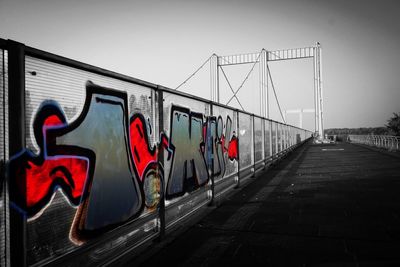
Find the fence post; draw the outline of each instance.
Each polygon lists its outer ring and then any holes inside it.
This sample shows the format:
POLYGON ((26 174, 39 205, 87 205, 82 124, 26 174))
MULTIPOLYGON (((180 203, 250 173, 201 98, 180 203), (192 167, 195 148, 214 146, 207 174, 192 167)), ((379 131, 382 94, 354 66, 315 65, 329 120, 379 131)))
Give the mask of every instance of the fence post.
POLYGON ((253 173, 252 177, 255 177, 256 169, 256 154, 255 137, 255 118, 254 114, 250 115, 252 116, 252 130, 253 152, 253 173))
POLYGON ((278 131, 279 125, 278 123, 274 124, 276 125, 275 130, 275 150, 276 148, 275 153, 277 158, 279 154, 279 147, 278 140, 279 136, 278 138, 279 129, 278 131))
POLYGON ((282 131, 282 151, 284 152, 286 148, 286 135, 285 124, 283 124, 281 125, 282 131))
POLYGON ((262 124, 262 155, 264 167, 263 169, 265 169, 267 164, 266 163, 267 157, 266 159, 265 153, 266 155, 266 142, 265 138, 266 139, 265 124, 265 120, 264 116, 261 120, 262 124))
MULTIPOLYGON (((164 172, 164 150, 160 150, 162 151, 158 151, 158 161, 160 166, 160 162, 161 163, 163 167, 163 171, 162 192, 159 207, 160 226, 159 241, 162 239, 165 234, 166 223, 165 222, 165 194, 166 184, 165 186, 166 175, 164 172)), ((158 109, 158 115, 159 135, 160 138, 163 133, 164 135, 164 122, 163 111, 164 107, 163 102, 164 104, 163 92, 162 90, 158 88, 157 92, 156 90, 157 95, 158 109)))
MULTIPOLYGON (((25 50, 25 45, 9 40, 7 42, 8 56, 9 102, 9 106, 8 110, 10 118, 9 119, 9 157, 10 159, 25 148, 25 50)), ((10 200, 9 217, 10 241, 10 260, 11 266, 26 266, 26 215, 12 206, 11 201, 10 200)), ((8 177, 8 179, 15 179, 15 177, 8 177)), ((10 180, 8 180, 8 184, 10 184, 10 180)))
POLYGON ((240 186, 240 140, 239 136, 240 130, 239 116, 239 112, 240 111, 236 110, 237 114, 237 132, 238 148, 238 153, 237 158, 238 170, 237 175, 238 179, 237 186, 236 184, 235 188, 239 188, 240 186))
MULTIPOLYGON (((212 155, 211 166, 211 200, 209 204, 210 206, 213 205, 214 201, 215 191, 215 186, 214 167, 214 158, 216 155, 217 151, 213 151, 212 155)), ((213 136, 211 133, 211 137, 208 137, 211 139, 211 146, 213 150, 214 148, 214 142, 215 142, 212 136, 213 136)), ((213 116, 213 106, 211 101, 210 104, 210 116, 213 116)), ((207 147, 208 143, 210 140, 206 140, 206 145, 207 147)), ((207 127, 209 126, 208 124, 207 127)))
POLYGON ((270 159, 272 163, 273 157, 273 155, 272 150, 273 152, 272 145, 272 124, 271 120, 268 120, 269 126, 269 141, 270 159))
POLYGON ((285 150, 287 150, 288 146, 288 128, 287 124, 284 124, 284 127, 285 131, 284 129, 285 133, 285 150))

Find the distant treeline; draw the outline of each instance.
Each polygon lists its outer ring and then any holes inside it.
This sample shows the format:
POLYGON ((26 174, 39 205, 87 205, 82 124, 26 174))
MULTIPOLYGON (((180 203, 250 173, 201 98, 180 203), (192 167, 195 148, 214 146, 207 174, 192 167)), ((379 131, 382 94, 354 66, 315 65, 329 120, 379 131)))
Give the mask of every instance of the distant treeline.
POLYGON ((337 128, 327 129, 325 130, 325 134, 332 135, 347 135, 351 134, 358 135, 366 135, 370 134, 377 135, 389 135, 389 131, 387 127, 370 127, 368 128, 337 128))
POLYGON ((330 135, 336 135, 338 141, 345 141, 347 140, 347 136, 352 134, 355 135, 370 135, 368 134, 377 135, 389 135, 389 129, 386 127, 370 127, 368 128, 337 128, 327 129, 325 130, 325 134, 330 135))
POLYGON ((387 122, 389 123, 384 127, 380 127, 358 128, 337 128, 327 129, 325 130, 325 134, 330 135, 335 135, 340 138, 338 139, 346 140, 348 135, 352 134, 357 135, 393 135, 400 136, 400 112, 398 113, 393 113, 393 115, 387 122))

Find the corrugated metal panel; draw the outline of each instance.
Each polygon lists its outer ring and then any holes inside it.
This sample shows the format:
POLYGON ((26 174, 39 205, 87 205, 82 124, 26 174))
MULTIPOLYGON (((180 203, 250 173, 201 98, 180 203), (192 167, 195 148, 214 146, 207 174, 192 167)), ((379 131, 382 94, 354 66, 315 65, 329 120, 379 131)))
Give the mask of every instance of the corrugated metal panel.
POLYGON ((263 135, 262 122, 261 118, 255 117, 254 120, 254 133, 255 141, 254 139, 255 145, 255 162, 257 162, 262 159, 263 159, 263 135))
POLYGON ((274 157, 277 152, 276 146, 277 138, 277 123, 275 122, 271 122, 272 124, 272 129, 271 127, 272 134, 271 132, 272 136, 272 154, 274 157))
POLYGON ((267 158, 271 156, 270 153, 271 153, 270 148, 271 143, 270 140, 270 128, 271 122, 268 120, 264 120, 264 157, 267 158))
MULTIPOLYGON (((26 57, 26 119, 27 135, 26 140, 28 148, 37 153, 39 149, 34 139, 32 123, 37 110, 42 102, 49 99, 56 100, 62 108, 69 122, 73 121, 81 113, 85 99, 85 85, 87 81, 91 81, 96 84, 105 87, 128 92, 129 115, 140 112, 149 119, 152 125, 154 125, 154 109, 151 102, 151 89, 146 87, 110 78, 58 64, 30 57, 26 57)), ((157 136, 151 135, 152 141, 156 140, 157 136)))
POLYGON ((8 120, 8 70, 8 55, 6 50, 0 50, 0 101, 2 104, 0 108, 0 155, 1 167, 0 190, 0 266, 7 266, 10 264, 8 256, 9 254, 9 249, 8 242, 9 244, 8 217, 9 212, 8 205, 8 199, 6 178, 5 165, 8 160, 8 120))
POLYGON ((5 104, 4 99, 5 95, 4 80, 4 51, 0 49, 0 100, 2 104, 0 108, 0 265, 5 267, 5 258, 6 253, 5 248, 6 248, 5 243, 5 195, 4 191, 5 183, 5 144, 4 139, 5 135, 4 122, 4 114, 5 114, 4 110, 5 104))
MULTIPOLYGON (((210 188, 210 184, 206 184, 206 185, 186 194, 181 197, 177 197, 166 202, 166 216, 165 214, 167 228, 177 223, 188 214, 194 211, 198 208, 206 204, 209 200, 207 192, 210 188)), ((171 134, 171 122, 172 118, 171 115, 173 106, 187 109, 188 111, 203 114, 203 121, 206 122, 206 116, 210 116, 210 108, 209 104, 200 101, 169 93, 164 93, 164 131, 169 138, 171 134)), ((173 162, 170 160, 164 160, 164 170, 165 174, 170 174, 173 162)), ((165 189, 168 183, 169 175, 166 175, 165 180, 165 189)), ((188 139, 183 141, 189 143, 188 139)), ((180 151, 180 153, 184 152, 186 151, 180 151)))
POLYGON ((253 155, 253 135, 252 122, 252 118, 251 116, 246 114, 240 113, 239 116, 239 132, 238 136, 239 140, 239 149, 240 157, 239 155, 240 165, 240 169, 242 170, 247 167, 248 167, 254 162, 253 155))
MULTIPOLYGON (((86 94, 86 82, 90 81, 100 86, 127 93, 128 114, 131 116, 136 113, 141 113, 149 123, 146 127, 158 129, 153 98, 154 90, 143 86, 100 75, 32 57, 26 56, 26 69, 25 77, 26 85, 25 97, 26 101, 26 148, 37 154, 40 152, 34 136, 33 123, 36 114, 41 104, 47 100, 53 100, 57 102, 65 114, 68 123, 73 122, 82 112, 86 94)), ((33 264, 71 252, 78 248, 69 239, 70 228, 76 211, 75 207, 71 206, 60 191, 56 191, 51 203, 38 218, 28 221, 27 228, 27 258, 28 264, 33 264)), ((154 235, 155 231, 150 231, 145 227, 135 227, 135 234, 127 232, 123 243, 114 243, 120 248, 121 252, 135 242, 140 241, 143 236, 154 235)), ((104 243, 85 255, 96 255, 91 258, 87 256, 75 259, 84 264, 94 264, 97 260, 101 262, 107 256, 103 253, 97 254, 103 249, 104 243)), ((150 137, 151 144, 158 139, 158 132, 152 129, 150 137)), ((144 211, 141 218, 149 214, 144 211)))
MULTIPOLYGON (((231 129, 231 131, 236 135, 234 136, 238 137, 237 122, 237 113, 234 111, 230 109, 225 108, 218 106, 213 106, 213 116, 217 116, 215 117, 221 116, 223 120, 224 124, 224 127, 226 127, 227 119, 228 115, 232 122, 231 129)), ((238 165, 236 160, 232 161, 228 159, 227 154, 225 154, 225 170, 224 177, 230 176, 231 175, 237 172, 238 165)))

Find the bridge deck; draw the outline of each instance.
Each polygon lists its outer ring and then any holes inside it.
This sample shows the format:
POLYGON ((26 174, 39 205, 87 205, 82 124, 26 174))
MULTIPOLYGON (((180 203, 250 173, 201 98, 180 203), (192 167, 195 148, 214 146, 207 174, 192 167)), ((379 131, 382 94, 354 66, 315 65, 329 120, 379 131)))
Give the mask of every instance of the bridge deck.
POLYGON ((307 144, 294 152, 277 166, 257 178, 247 186, 241 189, 178 237, 159 248, 141 264, 155 266, 159 264, 175 266, 210 265, 247 265, 254 264, 288 266, 304 266, 330 263, 334 266, 343 264, 349 266, 389 264, 400 267, 400 158, 391 156, 360 146, 343 143, 342 144, 321 146, 307 144))

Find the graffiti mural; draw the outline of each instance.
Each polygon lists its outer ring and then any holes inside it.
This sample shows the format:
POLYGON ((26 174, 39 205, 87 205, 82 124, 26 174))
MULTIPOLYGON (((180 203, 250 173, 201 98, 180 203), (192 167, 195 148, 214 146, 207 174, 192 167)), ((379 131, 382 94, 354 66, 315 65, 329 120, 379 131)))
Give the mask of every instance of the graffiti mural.
POLYGON ((232 122, 231 117, 227 116, 225 125, 221 116, 217 118, 210 115, 206 127, 207 140, 206 153, 208 156, 208 162, 209 168, 214 176, 219 176, 223 177, 226 169, 225 154, 227 154, 227 158, 232 161, 234 160, 238 160, 238 139, 237 139, 234 131, 232 131, 232 122))
POLYGON ((167 160, 169 161, 173 152, 169 148, 169 143, 167 137, 163 134, 161 134, 160 141, 157 148, 156 146, 152 147, 149 140, 149 134, 147 129, 152 129, 147 126, 148 121, 146 121, 143 115, 139 113, 135 113, 130 120, 130 148, 132 153, 135 169, 140 180, 143 184, 143 187, 145 199, 145 204, 148 209, 153 210, 157 207, 161 196, 163 185, 163 166, 159 163, 158 156, 159 153, 163 153, 163 149, 166 149, 168 156, 167 160))
POLYGON ((207 161, 209 169, 210 169, 212 174, 216 176, 223 174, 225 168, 224 164, 225 162, 223 158, 223 149, 221 140, 222 136, 222 129, 223 125, 221 116, 217 118, 213 116, 210 116, 207 121, 206 128, 207 143, 206 150, 206 154, 208 157, 207 161))
POLYGON ((225 128, 225 134, 223 134, 224 124, 221 116, 217 118, 213 116, 208 117, 205 122, 201 113, 190 112, 190 109, 172 105, 171 109, 170 142, 170 149, 174 151, 174 157, 172 161, 172 165, 168 180, 166 191, 166 198, 171 199, 178 196, 181 196, 202 186, 208 182, 210 175, 219 176, 224 176, 225 168, 224 154, 227 153, 229 159, 233 161, 238 159, 238 140, 234 133, 231 129, 232 125, 232 120, 227 116, 225 128))
POLYGON ((204 151, 203 124, 203 114, 191 112, 189 109, 176 106, 172 106, 171 110, 170 143, 170 148, 175 152, 173 157, 171 170, 169 175, 166 192, 166 198, 169 199, 182 195, 186 192, 192 191, 200 186, 205 185, 208 181, 209 175, 203 151, 204 151))
MULTIPOLYGON (((143 209, 144 200, 142 184, 132 163, 127 110, 127 97, 126 93, 100 87, 88 82, 86 89, 86 98, 83 110, 78 118, 70 124, 66 123, 66 119, 59 106, 53 102, 47 102, 43 103, 35 118, 33 127, 36 140, 40 148, 39 156, 27 150, 10 160, 10 170, 14 183, 11 198, 14 204, 25 212, 29 218, 38 216, 49 203, 52 196, 58 188, 62 191, 72 205, 77 207, 75 218, 71 229, 71 240, 78 244, 98 233, 137 217, 143 209)), ((158 185, 145 187, 149 190, 160 189, 158 185)), ((145 177, 160 177, 153 174, 145 177)))
POLYGON ((56 189, 60 188, 70 203, 76 206, 80 204, 81 199, 86 179, 88 175, 89 163, 88 157, 73 155, 60 155, 53 157, 47 155, 46 138, 46 130, 52 127, 61 127, 66 125, 66 119, 59 106, 54 101, 46 101, 40 107, 33 124, 35 138, 40 149, 39 155, 34 154, 28 150, 24 150, 18 155, 11 159, 10 164, 11 177, 15 177, 15 179, 10 179, 10 197, 15 205, 26 213, 29 218, 41 212, 49 202, 56 189))
POLYGON ((11 180, 10 198, 13 206, 32 220, 37 219, 50 204, 56 191, 62 192, 69 204, 76 209, 70 232, 70 240, 75 244, 79 245, 101 233, 139 217, 145 211, 151 212, 156 211, 162 198, 172 199, 183 195, 207 184, 212 175, 224 176, 226 163, 225 158, 238 161, 238 140, 232 128, 232 121, 228 115, 224 124, 222 117, 206 117, 187 108, 171 105, 169 136, 161 132, 159 142, 152 144, 150 140, 151 128, 150 122, 141 113, 135 113, 129 118, 127 99, 127 93, 102 87, 87 81, 85 103, 82 111, 74 121, 68 122, 62 109, 57 102, 49 100, 42 103, 37 112, 32 125, 35 139, 39 149, 38 154, 26 149, 10 159, 9 169, 11 180), (164 156, 164 161, 169 162, 171 167, 168 174, 164 175, 163 163, 158 160, 161 152, 164 156), (169 178, 164 182, 164 176, 169 178))

